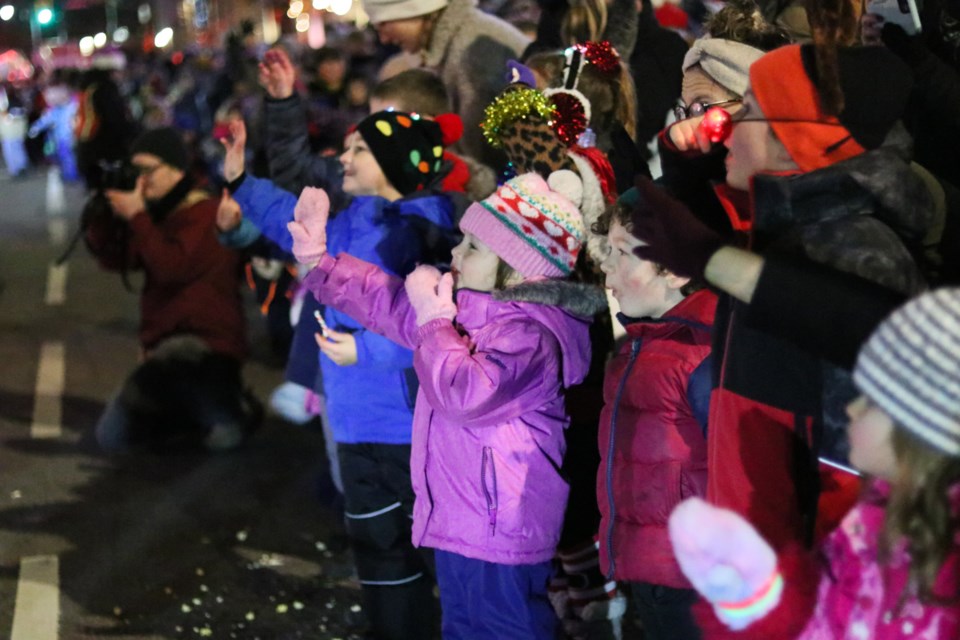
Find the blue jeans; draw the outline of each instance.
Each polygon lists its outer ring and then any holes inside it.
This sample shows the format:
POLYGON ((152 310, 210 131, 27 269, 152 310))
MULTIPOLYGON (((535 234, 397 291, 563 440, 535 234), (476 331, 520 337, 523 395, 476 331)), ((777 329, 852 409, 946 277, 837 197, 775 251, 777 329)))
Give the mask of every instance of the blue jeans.
POLYGON ((552 567, 549 561, 531 565, 508 565, 467 558, 458 554, 436 550, 435 559, 442 613, 442 633, 444 640, 553 640, 558 637, 559 622, 547 596, 547 586, 552 574, 552 567))

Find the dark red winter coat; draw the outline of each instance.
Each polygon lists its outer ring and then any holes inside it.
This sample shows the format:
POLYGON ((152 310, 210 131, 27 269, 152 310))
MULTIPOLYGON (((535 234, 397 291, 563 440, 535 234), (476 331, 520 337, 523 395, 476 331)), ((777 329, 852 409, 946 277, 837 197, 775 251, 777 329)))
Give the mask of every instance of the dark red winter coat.
POLYGON ((631 582, 639 581, 679 588, 690 588, 674 557, 667 530, 668 517, 675 506, 686 497, 705 495, 707 476, 706 417, 710 391, 709 361, 711 334, 717 299, 713 293, 704 289, 689 296, 659 319, 645 318, 626 325, 629 339, 607 367, 604 383, 604 406, 599 427, 600 466, 597 483, 598 502, 602 517, 599 534, 602 569, 608 577, 631 582))
POLYGON ((144 351, 149 351, 165 338, 182 335, 192 335, 200 338, 215 352, 243 360, 247 353, 245 321, 240 290, 242 270, 240 254, 219 244, 215 223, 218 201, 198 191, 190 191, 179 206, 157 223, 145 212, 138 213, 129 222, 127 232, 118 236, 115 229, 122 221, 106 218, 95 219, 86 231, 86 242, 104 268, 112 270, 142 270, 146 276, 141 295, 139 340, 144 351), (122 247, 110 247, 119 239, 126 241, 122 247))

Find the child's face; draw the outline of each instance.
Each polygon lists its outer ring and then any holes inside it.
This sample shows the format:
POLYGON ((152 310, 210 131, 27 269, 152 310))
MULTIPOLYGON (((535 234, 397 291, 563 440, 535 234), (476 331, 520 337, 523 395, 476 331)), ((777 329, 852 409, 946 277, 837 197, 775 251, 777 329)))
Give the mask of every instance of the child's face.
POLYGON ((605 284, 619 304, 622 312, 630 318, 660 317, 683 298, 678 289, 689 281, 667 273, 659 273, 655 263, 638 258, 632 250, 642 244, 617 221, 613 221, 607 236, 610 250, 600 267, 606 276, 605 284))
POLYGON ((355 132, 347 137, 344 153, 339 157, 344 170, 343 190, 347 193, 354 196, 367 195, 382 195, 390 185, 379 164, 360 134, 355 132))
POLYGON ((462 242, 452 250, 452 270, 456 290, 467 289, 486 292, 491 291, 496 287, 496 278, 500 259, 490 248, 469 233, 465 233, 462 242))
POLYGON ((881 409, 873 405, 865 396, 861 395, 848 405, 846 410, 849 417, 848 434, 850 445, 850 462, 856 468, 871 475, 889 480, 895 479, 896 461, 891 440, 894 424, 891 418, 881 409))

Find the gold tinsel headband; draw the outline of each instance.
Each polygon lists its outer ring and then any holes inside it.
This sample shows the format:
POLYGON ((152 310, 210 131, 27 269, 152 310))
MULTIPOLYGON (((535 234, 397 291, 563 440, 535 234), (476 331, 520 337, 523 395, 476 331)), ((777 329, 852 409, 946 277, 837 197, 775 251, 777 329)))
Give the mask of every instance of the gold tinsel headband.
POLYGON ((525 119, 534 113, 540 116, 548 125, 552 126, 555 112, 555 105, 538 90, 531 88, 520 88, 503 93, 495 98, 493 102, 486 107, 484 119, 481 124, 485 138, 490 145, 498 149, 503 145, 499 134, 503 128, 519 120, 525 119))

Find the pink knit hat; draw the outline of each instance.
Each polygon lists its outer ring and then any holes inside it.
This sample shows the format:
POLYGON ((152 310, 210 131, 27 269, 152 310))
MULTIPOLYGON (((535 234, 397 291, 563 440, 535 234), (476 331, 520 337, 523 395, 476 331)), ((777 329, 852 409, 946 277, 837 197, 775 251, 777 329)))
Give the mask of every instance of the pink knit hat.
POLYGON ((546 181, 539 174, 529 173, 518 176, 502 185, 496 192, 483 201, 469 206, 460 223, 461 230, 474 235, 510 266, 526 278, 537 276, 562 277, 569 275, 574 268, 585 234, 584 220, 578 208, 582 193, 582 184, 574 172, 567 170, 553 172, 546 181))

